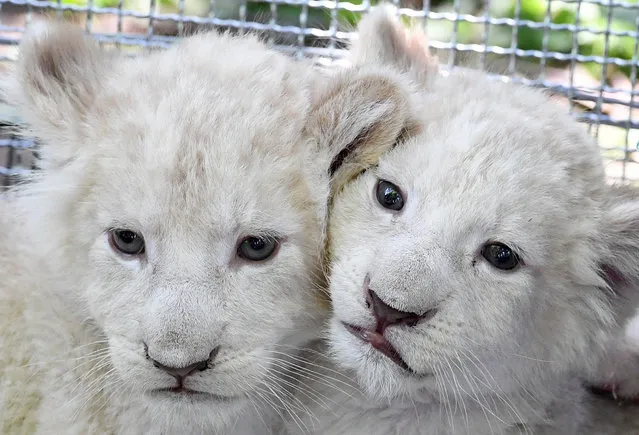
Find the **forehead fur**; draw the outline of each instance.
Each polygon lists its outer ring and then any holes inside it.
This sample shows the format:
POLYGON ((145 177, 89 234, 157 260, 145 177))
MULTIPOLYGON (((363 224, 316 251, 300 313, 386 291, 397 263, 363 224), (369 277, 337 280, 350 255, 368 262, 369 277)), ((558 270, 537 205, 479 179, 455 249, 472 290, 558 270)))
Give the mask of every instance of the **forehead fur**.
POLYGON ((545 95, 534 90, 495 81, 480 73, 468 71, 447 77, 439 77, 430 89, 422 93, 423 108, 437 108, 422 111, 423 133, 411 139, 380 160, 379 174, 400 177, 393 181, 408 189, 418 189, 413 193, 432 210, 439 204, 455 204, 472 212, 471 217, 488 211, 495 224, 511 215, 519 214, 518 219, 531 218, 531 227, 539 223, 532 212, 541 210, 552 215, 560 214, 577 219, 590 205, 591 200, 601 199, 605 173, 598 149, 585 130, 559 108, 548 103, 545 95))
MULTIPOLYGON (((96 171, 90 174, 97 180, 109 179, 109 185, 95 187, 119 192, 120 209, 130 206, 132 212, 153 212, 150 202, 171 205, 172 210, 192 215, 199 210, 209 215, 212 207, 221 220, 237 222, 256 209, 278 208, 278 200, 284 196, 296 198, 295 192, 302 189, 301 134, 309 104, 307 92, 308 68, 267 50, 255 40, 238 40, 215 34, 207 34, 185 40, 175 48, 144 57, 118 60, 105 74, 102 86, 87 114, 79 140, 83 142, 79 155, 94 162, 96 171), (118 176, 99 176, 104 170, 118 176), (148 204, 135 203, 143 197, 148 204), (240 216, 225 216, 224 213, 233 213, 240 216)), ((305 192, 298 192, 298 206, 303 206, 305 192)))
POLYGON ((525 178, 552 167, 557 174, 566 177, 566 181, 585 181, 587 186, 599 186, 604 175, 603 167, 597 147, 582 125, 577 124, 561 107, 550 104, 544 94, 532 89, 494 80, 479 71, 461 71, 448 77, 438 76, 432 87, 421 94, 423 106, 432 108, 422 112, 426 130, 417 141, 446 141, 446 146, 430 146, 420 152, 430 154, 437 153, 438 158, 453 161, 463 157, 463 165, 479 164, 478 170, 487 170, 486 166, 517 159, 525 178))

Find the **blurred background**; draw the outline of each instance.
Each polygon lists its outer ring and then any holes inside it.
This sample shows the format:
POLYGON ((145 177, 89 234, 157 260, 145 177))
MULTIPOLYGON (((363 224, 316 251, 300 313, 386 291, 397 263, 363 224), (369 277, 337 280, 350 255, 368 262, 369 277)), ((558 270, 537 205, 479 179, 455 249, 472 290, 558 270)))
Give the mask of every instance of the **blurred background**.
MULTIPOLYGON (((512 80, 547 89, 556 103, 564 106, 597 140, 607 161, 608 174, 611 179, 634 183, 639 180, 639 115, 636 98, 639 36, 639 0, 617 1, 605 0, 395 0, 403 20, 408 24, 426 28, 431 48, 445 68, 468 67, 485 69, 500 80, 512 80)), ((17 56, 17 45, 24 30, 34 21, 50 18, 60 19, 83 28, 108 47, 132 55, 145 50, 162 49, 180 37, 201 29, 220 28, 236 32, 252 31, 262 33, 273 46, 294 56, 314 58, 318 63, 329 65, 340 60, 361 14, 378 2, 355 0, 347 2, 299 0, 278 1, 215 0, 0 0, 0 68, 7 67, 17 56)), ((33 167, 33 141, 15 136, 11 127, 20 123, 19 115, 9 106, 0 107, 0 185, 9 185, 33 167)))

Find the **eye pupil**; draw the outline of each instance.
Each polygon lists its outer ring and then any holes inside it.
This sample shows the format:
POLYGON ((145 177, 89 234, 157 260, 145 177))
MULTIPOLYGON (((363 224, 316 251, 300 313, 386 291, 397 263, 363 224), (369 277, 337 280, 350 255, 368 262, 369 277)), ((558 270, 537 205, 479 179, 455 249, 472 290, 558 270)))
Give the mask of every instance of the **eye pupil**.
POLYGON ((238 246, 237 255, 241 258, 251 261, 263 261, 273 256, 279 245, 279 243, 275 238, 251 236, 244 239, 238 246))
POLYGON ((259 238, 253 238, 255 237, 247 239, 251 248, 252 249, 258 251, 264 249, 266 245, 266 243, 263 239, 259 238))
POLYGON ((126 230, 124 231, 120 231, 118 234, 119 239, 123 242, 127 244, 130 244, 134 242, 137 237, 137 235, 131 231, 126 230))
POLYGON ((393 190, 389 188, 387 188, 384 193, 384 199, 386 203, 386 204, 391 205, 391 206, 399 203, 403 200, 401 196, 398 192, 393 190))
POLYGON ((512 252, 509 250, 501 247, 496 251, 495 255, 496 261, 502 264, 509 263, 507 262, 511 261, 512 256, 512 252))
POLYGON ((384 180, 380 180, 377 185, 376 190, 376 196, 378 201, 384 208, 396 211, 398 211, 402 209, 404 205, 404 199, 400 190, 396 185, 384 180))
POLYGON ((517 254, 509 247, 502 243, 495 242, 484 245, 482 252, 482 256, 491 264, 495 267, 502 270, 511 270, 520 264, 520 260, 517 254))

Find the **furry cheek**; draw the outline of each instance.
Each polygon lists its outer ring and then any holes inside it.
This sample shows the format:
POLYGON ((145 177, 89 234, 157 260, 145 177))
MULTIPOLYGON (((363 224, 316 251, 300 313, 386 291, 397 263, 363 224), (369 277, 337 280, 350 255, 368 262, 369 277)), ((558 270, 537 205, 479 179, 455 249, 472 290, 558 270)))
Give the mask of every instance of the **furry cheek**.
POLYGON ((368 312, 364 304, 365 285, 365 281, 370 265, 366 258, 352 258, 350 259, 337 262, 333 265, 333 271, 331 279, 330 288, 331 297, 333 301, 333 317, 341 321, 347 321, 350 323, 362 324, 368 326, 375 321, 368 312))
POLYGON ((143 296, 148 293, 148 283, 149 277, 145 272, 144 263, 138 259, 125 260, 113 252, 109 244, 106 234, 102 234, 90 249, 86 266, 89 271, 87 278, 86 293, 81 297, 86 298, 92 317, 107 331, 109 330, 108 319, 112 317, 116 318, 113 327, 117 330, 135 330, 139 322, 135 320, 137 312, 143 304, 143 296))
POLYGON ((140 390, 144 391, 162 387, 166 382, 161 372, 155 372, 149 369, 153 366, 144 356, 142 347, 120 335, 115 335, 109 338, 109 356, 116 371, 118 378, 127 386, 135 390, 140 390))

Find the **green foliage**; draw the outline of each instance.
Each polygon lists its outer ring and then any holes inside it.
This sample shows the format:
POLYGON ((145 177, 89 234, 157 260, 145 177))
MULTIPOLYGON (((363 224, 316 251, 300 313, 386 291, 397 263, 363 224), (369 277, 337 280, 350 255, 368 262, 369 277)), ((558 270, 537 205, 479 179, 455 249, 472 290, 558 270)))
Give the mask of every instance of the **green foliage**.
MULTIPOLYGON (((516 16, 516 0, 508 0, 510 4, 508 8, 504 8, 499 16, 531 21, 537 23, 549 22, 554 24, 577 25, 588 28, 590 31, 581 31, 575 35, 569 30, 545 30, 522 25, 518 28, 517 41, 517 47, 526 50, 545 50, 562 53, 571 53, 573 49, 573 39, 576 43, 576 52, 582 55, 605 56, 628 60, 636 59, 635 46, 635 38, 631 36, 606 35, 607 29, 617 32, 637 32, 635 23, 639 15, 638 11, 628 9, 620 13, 611 12, 609 7, 585 3, 580 6, 576 3, 568 3, 556 0, 552 0, 549 5, 549 0, 521 0, 520 15, 516 16), (547 45, 543 46, 546 38, 547 45)), ((586 67, 599 79, 603 69, 601 64, 591 63, 586 67)), ((611 73, 618 69, 629 75, 630 67, 620 68, 610 64, 607 71, 611 73)))

